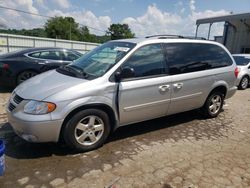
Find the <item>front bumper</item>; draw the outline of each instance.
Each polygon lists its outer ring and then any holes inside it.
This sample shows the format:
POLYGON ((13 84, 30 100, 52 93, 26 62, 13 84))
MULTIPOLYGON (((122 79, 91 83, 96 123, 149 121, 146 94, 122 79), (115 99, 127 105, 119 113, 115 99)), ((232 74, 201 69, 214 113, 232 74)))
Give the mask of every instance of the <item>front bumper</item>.
MULTIPOLYGON (((30 142, 57 142, 59 139, 60 131, 63 120, 53 120, 55 121, 49 120, 39 121, 35 121, 37 115, 33 115, 34 116, 34 121, 26 121, 15 115, 15 112, 11 112, 7 110, 8 121, 13 128, 16 134, 20 136, 22 138, 30 142)), ((29 115, 29 116, 33 116, 31 115, 29 115)))

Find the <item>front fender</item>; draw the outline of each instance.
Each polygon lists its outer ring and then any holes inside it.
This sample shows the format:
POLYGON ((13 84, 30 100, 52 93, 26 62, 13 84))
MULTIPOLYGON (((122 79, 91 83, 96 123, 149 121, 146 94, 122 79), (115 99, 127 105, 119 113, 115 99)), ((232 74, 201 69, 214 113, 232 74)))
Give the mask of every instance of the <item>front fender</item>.
POLYGON ((86 106, 94 106, 92 105, 98 106, 105 105, 111 108, 113 111, 115 115, 116 120, 118 120, 118 113, 117 113, 114 101, 106 97, 102 96, 89 96, 91 97, 86 97, 72 100, 68 101, 62 101, 55 105, 57 105, 57 109, 51 114, 52 120, 65 119, 70 113, 78 108, 86 106))

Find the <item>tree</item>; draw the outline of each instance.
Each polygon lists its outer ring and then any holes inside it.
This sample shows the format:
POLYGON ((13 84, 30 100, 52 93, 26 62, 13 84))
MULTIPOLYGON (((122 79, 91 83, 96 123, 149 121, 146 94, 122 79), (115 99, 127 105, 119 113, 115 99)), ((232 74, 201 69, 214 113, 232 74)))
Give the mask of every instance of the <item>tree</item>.
POLYGON ((132 38, 136 35, 135 34, 131 32, 131 30, 128 25, 129 24, 121 24, 117 23, 119 24, 114 24, 110 25, 110 27, 108 29, 107 34, 110 34, 111 35, 111 39, 113 40, 118 39, 128 38, 132 38))
POLYGON ((46 23, 45 24, 45 31, 47 35, 47 37, 54 38, 72 40, 79 40, 80 33, 79 28, 79 24, 75 22, 74 18, 70 17, 55 17, 48 19, 46 23))

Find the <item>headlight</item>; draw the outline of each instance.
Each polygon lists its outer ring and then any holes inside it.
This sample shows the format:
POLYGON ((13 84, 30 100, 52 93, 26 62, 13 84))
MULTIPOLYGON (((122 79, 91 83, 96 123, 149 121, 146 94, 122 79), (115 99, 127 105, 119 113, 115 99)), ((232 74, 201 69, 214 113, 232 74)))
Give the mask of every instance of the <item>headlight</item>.
POLYGON ((38 115, 45 114, 49 113, 55 110, 56 106, 54 103, 38 101, 36 101, 32 100, 28 102, 24 107, 24 111, 25 113, 38 115))

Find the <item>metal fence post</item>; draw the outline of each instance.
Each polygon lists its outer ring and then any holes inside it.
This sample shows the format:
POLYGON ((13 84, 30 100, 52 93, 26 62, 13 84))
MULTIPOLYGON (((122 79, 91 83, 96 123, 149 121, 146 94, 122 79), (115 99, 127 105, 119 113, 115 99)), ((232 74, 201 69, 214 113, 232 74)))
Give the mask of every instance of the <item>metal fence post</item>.
POLYGON ((7 41, 7 52, 9 52, 10 51, 9 46, 9 37, 8 34, 6 39, 7 41))

